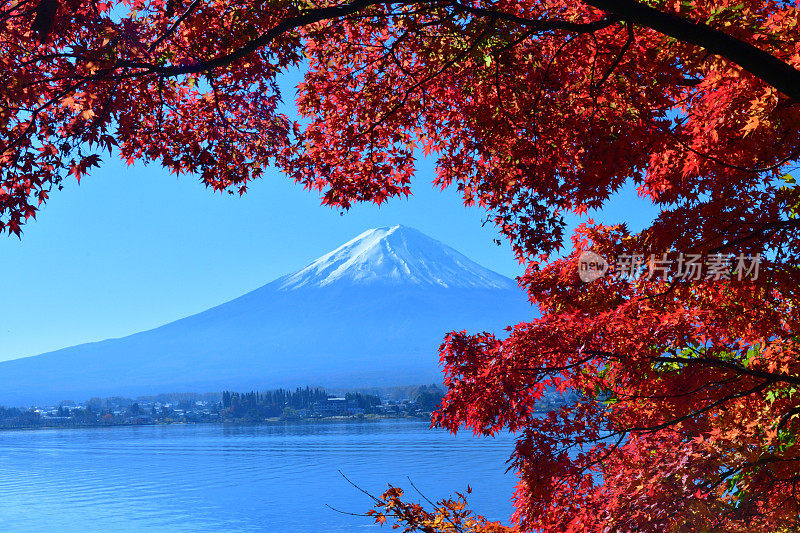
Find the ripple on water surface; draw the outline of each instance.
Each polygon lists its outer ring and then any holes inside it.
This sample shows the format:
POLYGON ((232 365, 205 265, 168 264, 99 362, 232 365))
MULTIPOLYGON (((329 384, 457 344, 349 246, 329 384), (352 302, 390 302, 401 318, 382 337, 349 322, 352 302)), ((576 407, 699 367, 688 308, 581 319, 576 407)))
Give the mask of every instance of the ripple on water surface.
POLYGON ((432 501, 471 486, 475 489, 470 500, 475 508, 492 519, 504 519, 510 514, 514 475, 504 473, 514 440, 506 434, 493 439, 461 435, 455 437, 441 430, 429 430, 425 421, 386 420, 360 423, 282 424, 255 426, 155 426, 0 432, 0 531, 38 533, 110 531, 197 532, 240 531, 345 532, 359 526, 378 529, 366 519, 333 512, 326 504, 346 512, 365 512, 372 503, 339 475, 338 469, 363 488, 378 494, 390 483, 410 489, 407 477, 432 501))

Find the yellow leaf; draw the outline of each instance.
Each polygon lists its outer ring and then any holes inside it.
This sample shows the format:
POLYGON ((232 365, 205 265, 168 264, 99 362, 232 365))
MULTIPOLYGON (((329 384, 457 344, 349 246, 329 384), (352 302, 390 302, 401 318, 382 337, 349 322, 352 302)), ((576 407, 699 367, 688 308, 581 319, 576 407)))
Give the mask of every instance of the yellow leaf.
POLYGON ((751 116, 750 118, 744 127, 743 130, 745 137, 750 132, 755 129, 759 127, 760 123, 760 119, 756 116, 751 116))

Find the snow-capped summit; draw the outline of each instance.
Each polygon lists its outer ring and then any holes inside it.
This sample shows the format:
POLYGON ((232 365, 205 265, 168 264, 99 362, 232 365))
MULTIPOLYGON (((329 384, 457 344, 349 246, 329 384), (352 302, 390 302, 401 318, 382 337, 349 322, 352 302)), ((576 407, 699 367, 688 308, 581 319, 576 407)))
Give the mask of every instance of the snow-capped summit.
POLYGON ((396 225, 394 226, 370 229, 336 249, 322 256, 301 270, 281 278, 278 282, 281 290, 314 287, 323 287, 333 284, 367 285, 380 284, 406 284, 452 288, 512 289, 516 287, 514 281, 482 267, 455 250, 413 228, 396 225))

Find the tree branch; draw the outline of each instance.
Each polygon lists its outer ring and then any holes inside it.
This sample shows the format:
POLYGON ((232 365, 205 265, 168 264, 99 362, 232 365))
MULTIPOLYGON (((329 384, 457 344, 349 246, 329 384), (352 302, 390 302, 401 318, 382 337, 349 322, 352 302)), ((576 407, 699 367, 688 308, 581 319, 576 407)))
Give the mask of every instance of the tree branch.
POLYGON ((462 4, 453 0, 435 1, 393 0, 353 0, 344 4, 307 10, 285 19, 265 33, 231 52, 211 59, 190 64, 162 66, 138 62, 129 62, 125 66, 144 68, 164 76, 173 76, 203 72, 227 65, 267 45, 277 38, 296 29, 322 21, 344 18, 370 7, 381 5, 420 5, 448 7, 480 17, 489 17, 521 25, 534 32, 563 31, 581 34, 603 29, 620 20, 651 29, 685 43, 696 45, 716 55, 724 57, 778 90, 796 102, 800 103, 800 71, 768 52, 704 24, 663 12, 632 0, 583 0, 586 4, 608 13, 610 17, 587 23, 575 23, 561 20, 539 19, 530 19, 490 8, 480 8, 462 4))
POLYGON ((766 51, 701 23, 692 21, 670 13, 666 13, 632 0, 583 0, 586 4, 604 11, 630 23, 649 28, 683 42, 696 45, 716 55, 726 58, 781 92, 796 102, 800 103, 800 71, 766 51))

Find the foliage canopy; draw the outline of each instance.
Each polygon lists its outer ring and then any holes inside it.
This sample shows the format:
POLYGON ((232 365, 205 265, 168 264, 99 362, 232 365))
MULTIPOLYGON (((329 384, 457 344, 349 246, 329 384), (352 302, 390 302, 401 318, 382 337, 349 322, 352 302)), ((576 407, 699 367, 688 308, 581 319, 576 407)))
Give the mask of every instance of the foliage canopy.
MULTIPOLYGON (((783 531, 799 527, 800 403, 798 225, 800 190, 789 173, 800 152, 800 10, 795 2, 764 0, 605 0, 441 1, 183 0, 16 0, 0 2, 0 165, 0 229, 14 234, 68 174, 79 178, 100 162, 100 151, 116 149, 127 161, 156 161, 175 172, 195 172, 210 188, 241 192, 271 164, 322 196, 325 203, 346 208, 356 201, 379 202, 409 193, 418 149, 437 158, 436 184, 459 187, 466 203, 483 205, 527 266, 522 282, 542 317, 515 325, 504 340, 485 334, 450 333, 441 349, 449 392, 434 422, 455 431, 463 426, 487 435, 507 427, 521 433, 512 462, 519 476, 514 523, 525 531, 783 531), (563 214, 599 208, 627 182, 662 210, 651 226, 634 235, 624 226, 582 225, 572 238, 573 250, 556 257, 564 237, 563 214), (761 255, 759 275, 701 277, 653 275, 660 254, 761 255), (644 276, 607 276, 586 284, 578 276, 581 253, 589 249, 608 259, 642 255, 644 276), (300 63, 308 67, 296 100, 304 122, 294 123, 278 112, 277 74, 300 63), (579 400, 545 417, 534 416, 533 404, 549 388, 578 390, 579 400)), ((424 531, 449 530, 434 512, 417 525, 424 531)), ((395 489, 382 503, 404 513, 408 509, 395 489)), ((469 527, 501 528, 476 520, 469 527)))

